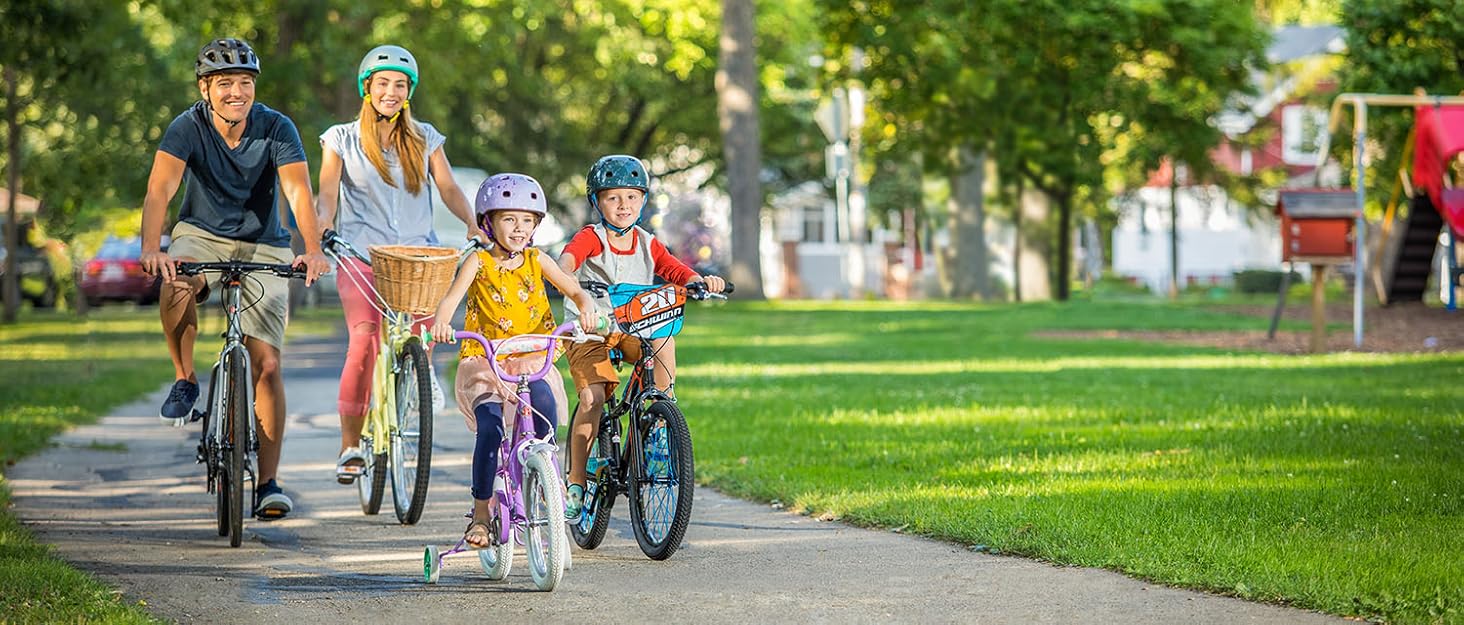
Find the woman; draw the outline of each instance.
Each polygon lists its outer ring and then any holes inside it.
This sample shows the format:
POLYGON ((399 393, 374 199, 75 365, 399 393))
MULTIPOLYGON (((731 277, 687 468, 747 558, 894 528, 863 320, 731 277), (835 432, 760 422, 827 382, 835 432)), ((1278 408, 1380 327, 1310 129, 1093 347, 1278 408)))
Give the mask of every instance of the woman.
MULTIPOLYGON (((427 189, 429 174, 450 211, 467 225, 469 238, 478 234, 469 202, 454 179, 443 146, 446 138, 431 125, 414 120, 408 104, 419 83, 418 64, 409 51, 396 45, 382 45, 367 52, 357 72, 358 92, 363 100, 357 120, 331 127, 321 135, 322 151, 319 204, 322 223, 334 227, 344 239, 361 249, 377 244, 438 245, 432 226, 431 192, 427 189)), ((362 274, 370 281, 371 268, 353 259, 344 260, 355 269, 343 268, 336 282, 350 336, 338 397, 342 441, 336 469, 337 481, 349 485, 364 472, 365 459, 360 446, 360 435, 369 403, 372 367, 377 355, 380 317, 352 276, 362 274)), ((442 409, 442 392, 433 370, 431 391, 436 409, 442 409)), ((430 317, 419 322, 430 327, 430 317)))

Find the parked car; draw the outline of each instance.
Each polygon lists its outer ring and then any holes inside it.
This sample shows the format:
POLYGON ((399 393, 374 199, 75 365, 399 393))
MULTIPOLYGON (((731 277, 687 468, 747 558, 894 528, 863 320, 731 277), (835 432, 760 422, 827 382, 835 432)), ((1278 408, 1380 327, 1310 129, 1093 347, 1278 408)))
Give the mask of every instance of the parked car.
POLYGON ((89 305, 95 306, 109 300, 133 301, 143 304, 155 303, 159 298, 160 280, 144 272, 138 259, 141 252, 141 240, 137 237, 123 239, 108 237, 95 256, 84 265, 80 288, 89 305))
MULTIPOLYGON (((37 247, 32 235, 33 221, 22 219, 16 260, 20 291, 23 298, 30 301, 35 308, 49 308, 55 306, 60 288, 57 277, 57 271, 46 249, 37 247)), ((6 225, 0 222, 0 276, 5 272, 5 260, 8 254, 5 248, 6 225)), ((44 239, 40 239, 43 244, 52 243, 44 239)))

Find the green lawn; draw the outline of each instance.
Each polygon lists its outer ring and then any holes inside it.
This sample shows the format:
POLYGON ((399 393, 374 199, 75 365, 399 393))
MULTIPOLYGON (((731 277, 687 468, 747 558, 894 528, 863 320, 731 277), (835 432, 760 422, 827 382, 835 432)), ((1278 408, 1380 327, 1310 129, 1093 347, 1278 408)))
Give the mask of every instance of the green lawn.
POLYGON ((794 510, 952 540, 974 548, 1119 571, 1160 582, 1394 622, 1460 622, 1464 604, 1464 354, 1279 356, 1122 341, 1043 340, 1026 336, 1035 329, 1264 329, 1266 320, 1209 314, 1196 307, 1141 303, 1084 302, 994 307, 948 304, 777 303, 693 308, 679 342, 678 394, 694 431, 699 479, 739 495, 782 502, 794 510))
MULTIPOLYGON (((30 313, 16 325, 0 325, 0 467, 7 467, 22 457, 42 449, 52 436, 71 426, 90 423, 110 409, 160 387, 174 376, 155 308, 135 309, 112 307, 96 311, 83 320, 69 315, 30 313)), ((9 489, 0 470, 0 556, 0 622, 154 622, 143 609, 128 603, 98 582, 51 556, 9 512, 9 489)), ((210 366, 217 351, 222 323, 217 315, 205 316, 196 353, 200 368, 210 366)), ((339 323, 339 311, 310 311, 291 321, 290 335, 324 331, 339 323)))

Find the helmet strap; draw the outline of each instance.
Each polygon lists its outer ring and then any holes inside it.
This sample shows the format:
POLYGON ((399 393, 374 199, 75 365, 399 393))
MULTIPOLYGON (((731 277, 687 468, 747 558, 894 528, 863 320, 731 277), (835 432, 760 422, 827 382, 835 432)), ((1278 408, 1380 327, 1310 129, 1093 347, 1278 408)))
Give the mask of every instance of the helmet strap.
MULTIPOLYGON (((395 123, 400 115, 402 110, 406 110, 409 106, 410 100, 404 102, 402 108, 389 117, 381 114, 375 107, 373 103, 372 109, 376 114, 376 122, 386 121, 389 123, 395 123)), ((364 99, 369 102, 371 101, 371 95, 367 94, 364 99)))
POLYGON ((616 227, 607 220, 603 212, 599 209, 597 199, 592 195, 590 200, 592 205, 600 215, 601 219, 601 224, 607 229, 614 232, 617 235, 624 235, 629 232, 639 224, 644 215, 644 211, 648 203, 648 199, 644 199, 641 208, 641 217, 639 217, 631 224, 623 228, 616 227))
MULTIPOLYGON (((487 247, 491 250, 496 247, 502 250, 507 256, 504 260, 512 260, 520 255, 523 251, 509 251, 507 247, 501 244, 496 238, 496 234, 491 226, 485 226, 484 229, 488 237, 487 247)), ((532 242, 532 231, 529 238, 532 242)))
POLYGON ((211 95, 206 92, 205 93, 205 103, 210 112, 220 120, 226 123, 231 129, 235 127, 244 120, 230 120, 217 112, 211 101, 211 95))

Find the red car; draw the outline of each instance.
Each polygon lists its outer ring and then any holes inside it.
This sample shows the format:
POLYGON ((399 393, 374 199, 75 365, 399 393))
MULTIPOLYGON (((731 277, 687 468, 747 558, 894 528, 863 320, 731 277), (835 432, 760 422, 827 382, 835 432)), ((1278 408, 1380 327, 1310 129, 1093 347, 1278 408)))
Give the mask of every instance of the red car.
POLYGON ((97 255, 85 264, 82 275, 80 289, 88 304, 95 306, 107 300, 120 300, 133 301, 143 304, 155 303, 159 298, 159 279, 144 272, 138 259, 141 251, 140 238, 120 239, 109 237, 103 244, 97 255))

